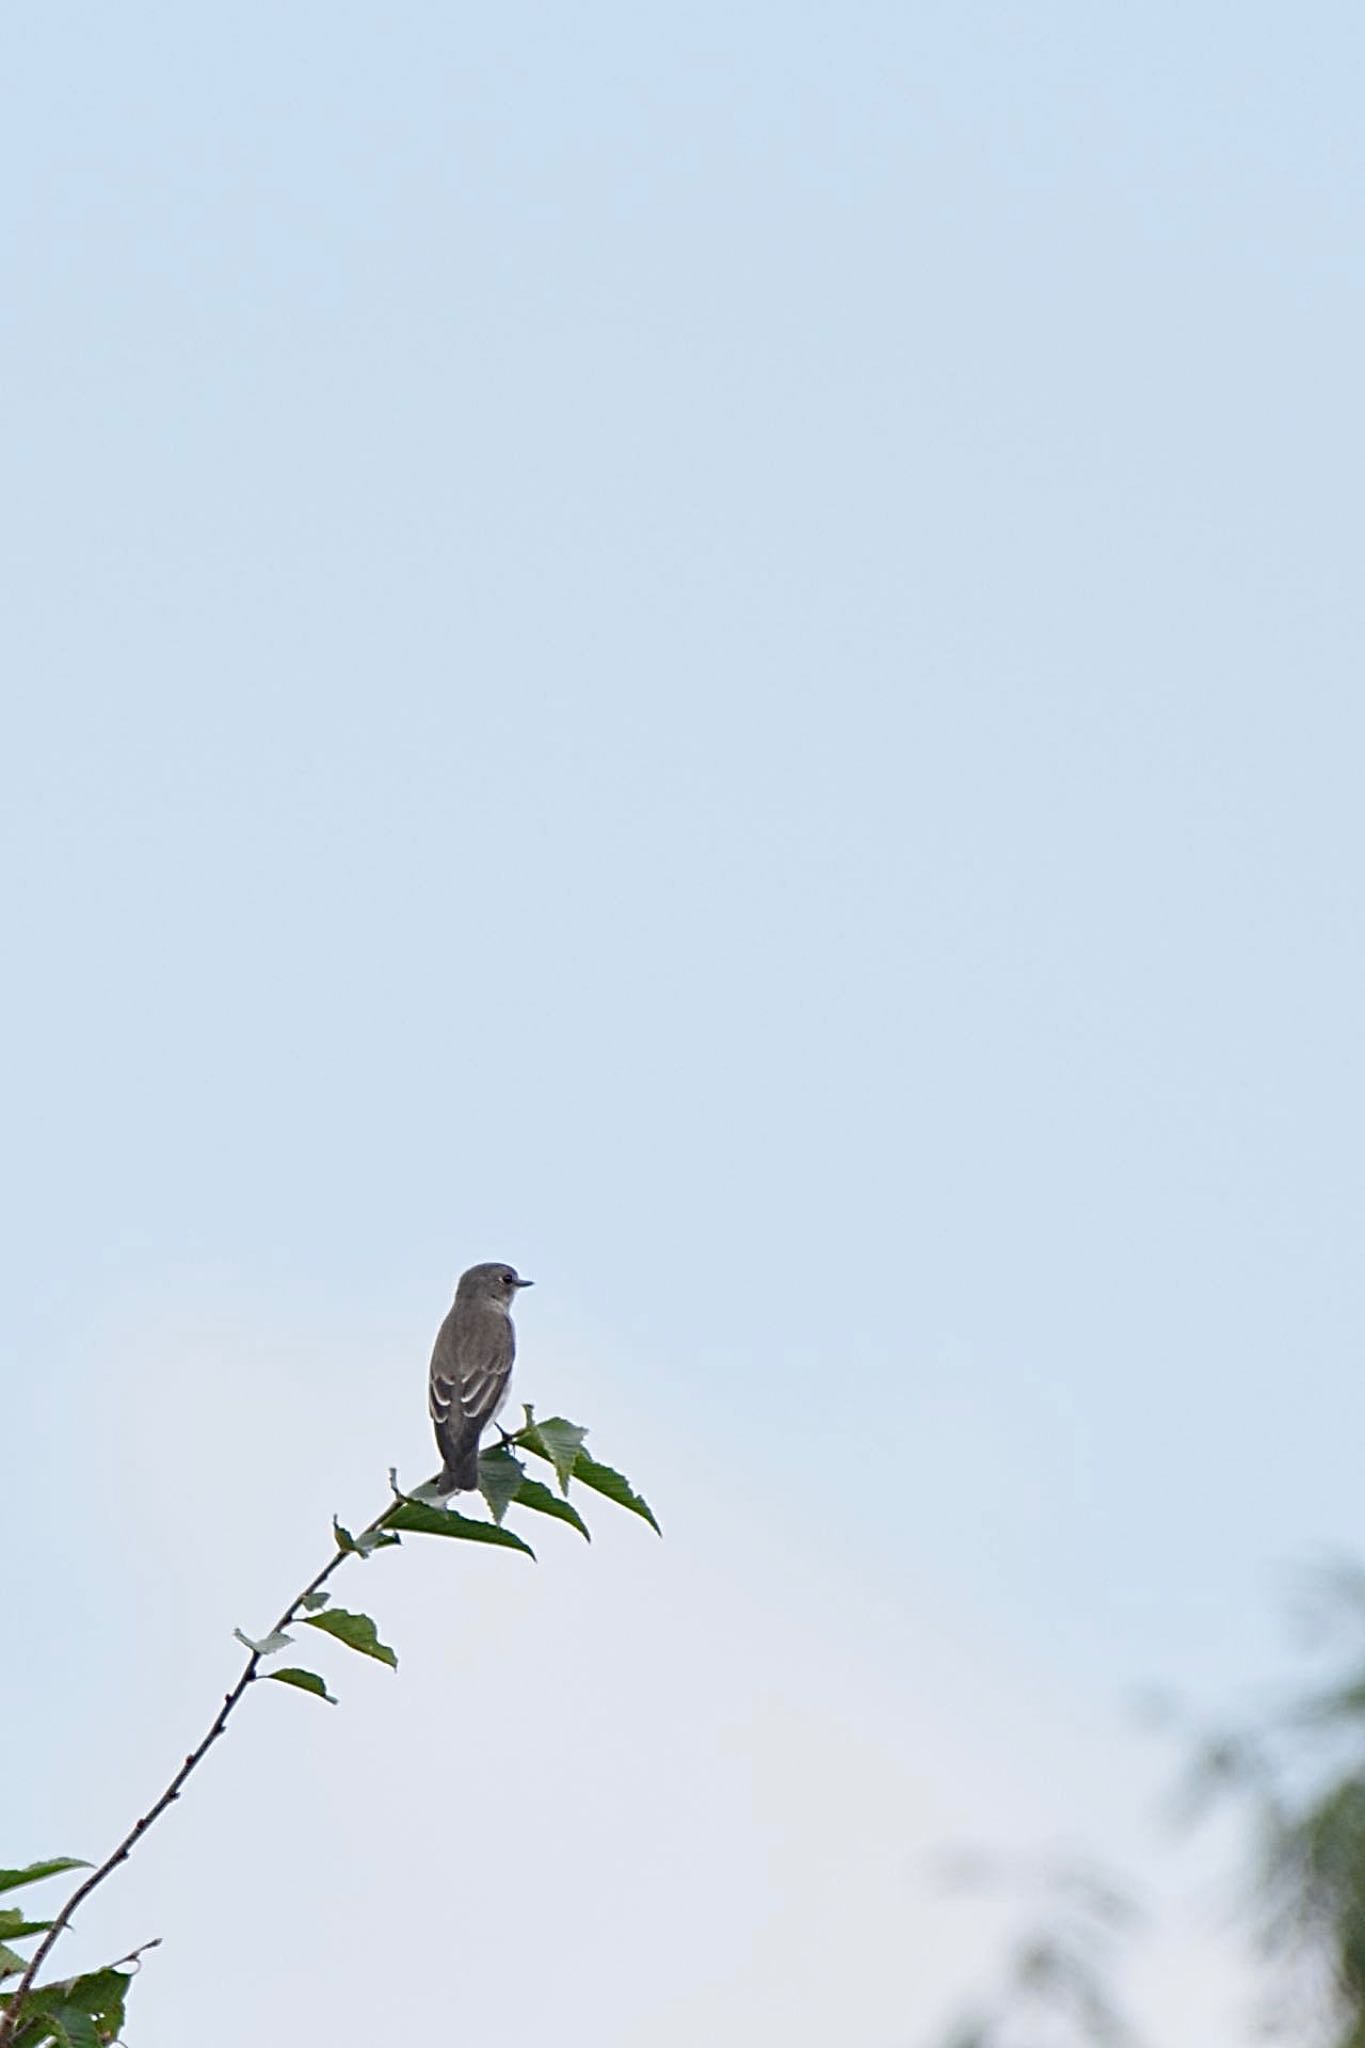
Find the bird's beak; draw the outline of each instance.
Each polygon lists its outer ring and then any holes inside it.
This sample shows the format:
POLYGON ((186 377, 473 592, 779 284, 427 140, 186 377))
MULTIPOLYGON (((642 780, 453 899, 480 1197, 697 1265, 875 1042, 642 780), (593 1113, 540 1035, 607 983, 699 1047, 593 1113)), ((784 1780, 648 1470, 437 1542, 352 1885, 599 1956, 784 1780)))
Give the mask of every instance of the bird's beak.
POLYGON ((517 1290, 535 1285, 534 1281, 524 1278, 518 1278, 514 1284, 517 1290))

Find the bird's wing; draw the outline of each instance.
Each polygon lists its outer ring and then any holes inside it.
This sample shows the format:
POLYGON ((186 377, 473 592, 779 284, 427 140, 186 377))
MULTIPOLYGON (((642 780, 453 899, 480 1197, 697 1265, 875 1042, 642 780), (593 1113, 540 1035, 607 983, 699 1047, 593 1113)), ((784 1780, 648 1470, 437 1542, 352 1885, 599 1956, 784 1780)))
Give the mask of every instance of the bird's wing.
POLYGON ((511 1321, 500 1313, 458 1317, 453 1310, 439 1330, 430 1367, 430 1413, 437 1428, 459 1433, 468 1428, 479 1430, 501 1405, 513 1363, 515 1343, 511 1321))

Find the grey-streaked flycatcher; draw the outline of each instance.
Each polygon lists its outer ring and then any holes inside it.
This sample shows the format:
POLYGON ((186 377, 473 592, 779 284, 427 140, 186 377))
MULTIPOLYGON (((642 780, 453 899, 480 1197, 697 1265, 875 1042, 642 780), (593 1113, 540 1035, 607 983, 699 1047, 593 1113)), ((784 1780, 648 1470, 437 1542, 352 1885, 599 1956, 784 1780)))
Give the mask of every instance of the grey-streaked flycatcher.
POLYGON ((496 1417, 507 1396, 515 1352, 515 1336, 510 1311, 519 1290, 532 1284, 508 1265, 494 1262, 474 1265, 460 1277, 453 1305, 438 1332, 430 1365, 429 1406, 444 1467, 437 1483, 442 1493, 477 1489, 479 1446, 482 1430, 496 1417))

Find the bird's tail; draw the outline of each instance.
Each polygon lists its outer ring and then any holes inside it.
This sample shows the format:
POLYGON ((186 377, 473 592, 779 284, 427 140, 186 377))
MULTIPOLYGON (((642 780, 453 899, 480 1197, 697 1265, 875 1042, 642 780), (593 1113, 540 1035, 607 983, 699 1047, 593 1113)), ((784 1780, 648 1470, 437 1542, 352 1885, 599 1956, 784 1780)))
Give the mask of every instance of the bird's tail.
POLYGON ((448 1493, 477 1490, 479 1482, 479 1445, 476 1437, 463 1445, 446 1447, 444 1466, 438 1484, 441 1492, 448 1493))

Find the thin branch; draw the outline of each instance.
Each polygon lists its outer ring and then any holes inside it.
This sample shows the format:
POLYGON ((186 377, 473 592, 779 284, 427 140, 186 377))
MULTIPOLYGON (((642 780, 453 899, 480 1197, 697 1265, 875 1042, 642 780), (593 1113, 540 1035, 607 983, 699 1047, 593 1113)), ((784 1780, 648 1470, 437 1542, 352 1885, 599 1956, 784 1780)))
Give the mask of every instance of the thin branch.
POLYGON ((150 1950, 162 1944, 162 1937, 153 1937, 105 1967, 118 1970, 126 1965, 132 1965, 134 1975, 141 1970, 141 1958, 150 1950))
MULTIPOLYGON (((187 1756, 158 1799, 139 1818, 107 1858, 84 1879, 59 1911, 0 2014, 0 2048, 11 2041, 21 2022, 25 1998, 33 1986, 37 1972, 81 1905, 129 1855, 156 1821, 179 1797, 182 1787, 226 1729, 230 1717, 260 1673, 261 1654, 253 1650, 202 1740, 187 1756)), ((330 1560, 294 1597, 267 1634, 281 1633, 297 1619, 300 1610, 354 1551, 338 1546, 330 1560)), ((396 1497, 362 1532, 362 1539, 382 1530, 402 1500, 396 1497)))

